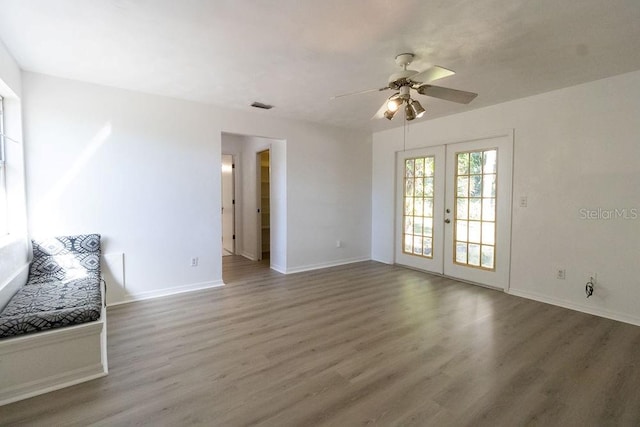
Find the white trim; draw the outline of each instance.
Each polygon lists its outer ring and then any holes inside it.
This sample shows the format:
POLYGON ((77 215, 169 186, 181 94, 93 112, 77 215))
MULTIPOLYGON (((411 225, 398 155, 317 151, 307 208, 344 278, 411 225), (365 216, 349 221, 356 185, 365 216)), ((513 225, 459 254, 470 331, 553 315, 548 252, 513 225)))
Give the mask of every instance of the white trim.
POLYGON ((278 265, 273 264, 269 267, 273 270, 279 273, 283 274, 287 274, 286 268, 283 267, 278 265))
POLYGON ((213 288, 221 287, 225 285, 221 279, 213 282, 203 282, 180 286, 136 293, 128 293, 122 301, 112 302, 111 301, 110 306, 114 306, 143 300, 159 298, 178 294, 196 291, 213 288))
POLYGON ((95 379, 107 376, 107 372, 103 371, 103 367, 100 363, 93 366, 82 368, 76 370, 55 375, 16 387, 3 391, 0 395, 0 406, 8 404, 64 388, 95 379), (9 395, 14 393, 14 396, 2 399, 2 395, 9 395), (26 390, 36 388, 37 390, 25 392, 21 390, 26 390), (45 383, 52 383, 52 385, 46 386, 45 383))
POLYGON ((254 254, 241 250, 238 255, 242 256, 252 261, 258 261, 258 260, 254 255, 254 254))
POLYGON ((359 257, 346 259, 323 263, 306 265, 292 268, 286 270, 285 274, 290 274, 308 271, 326 268, 349 264, 371 260, 370 255, 365 257, 359 257))
POLYGON ((512 295, 529 299, 569 309, 593 315, 618 321, 635 325, 640 326, 640 318, 635 316, 631 316, 614 312, 599 308, 592 307, 551 297, 533 292, 519 290, 511 288, 507 293, 512 295))
POLYGON ((87 336, 95 335, 101 331, 103 326, 102 319, 95 321, 72 326, 66 326, 45 331, 22 335, 11 338, 5 338, 6 341, 0 341, 0 357, 13 353, 27 350, 45 345, 62 343, 87 336), (3 343, 12 344, 4 346, 3 343))

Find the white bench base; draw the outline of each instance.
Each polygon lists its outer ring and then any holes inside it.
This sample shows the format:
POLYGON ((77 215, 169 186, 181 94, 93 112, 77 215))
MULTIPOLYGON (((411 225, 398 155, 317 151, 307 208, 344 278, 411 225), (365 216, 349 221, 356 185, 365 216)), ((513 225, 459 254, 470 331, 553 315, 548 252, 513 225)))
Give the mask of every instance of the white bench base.
POLYGON ((103 304, 101 316, 97 321, 35 333, 0 340, 0 405, 3 405, 104 376, 108 374, 107 348, 106 310, 103 304))

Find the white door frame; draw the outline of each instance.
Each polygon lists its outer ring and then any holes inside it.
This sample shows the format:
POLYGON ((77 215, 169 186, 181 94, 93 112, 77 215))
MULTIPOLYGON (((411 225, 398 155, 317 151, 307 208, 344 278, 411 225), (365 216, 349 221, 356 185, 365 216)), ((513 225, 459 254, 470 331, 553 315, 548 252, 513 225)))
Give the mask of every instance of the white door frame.
MULTIPOLYGON (((235 195, 236 183, 235 164, 236 160, 234 154, 226 154, 222 153, 222 157, 227 156, 231 157, 231 197, 232 201, 231 206, 231 236, 232 234, 231 243, 231 252, 235 255, 237 251, 236 226, 236 193, 235 195)), ((225 230, 224 223, 225 214, 224 209, 224 198, 225 194, 224 187, 224 179, 222 185, 222 196, 221 200, 222 210, 222 229, 223 243, 222 247, 223 253, 226 249, 224 243, 225 230)), ((224 172, 220 175, 224 177, 224 172)), ((220 162, 224 165, 224 161, 220 162)))

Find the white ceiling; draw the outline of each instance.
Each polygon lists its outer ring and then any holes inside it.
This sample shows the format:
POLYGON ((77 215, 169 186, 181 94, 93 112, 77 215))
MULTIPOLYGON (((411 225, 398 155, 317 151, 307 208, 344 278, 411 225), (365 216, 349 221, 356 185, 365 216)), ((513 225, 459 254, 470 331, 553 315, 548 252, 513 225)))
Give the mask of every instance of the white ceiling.
POLYGON ((467 106, 419 96, 430 118, 446 115, 640 69, 640 0, 180 0, 0 0, 0 37, 23 69, 71 79, 247 110, 253 100, 276 105, 265 114, 369 130, 401 125, 401 120, 370 122, 370 118, 391 92, 377 92, 329 101, 331 95, 385 86, 390 73, 398 71, 393 59, 397 53, 412 52, 418 56, 411 68, 421 70, 434 63, 454 70, 458 73, 434 84, 480 93, 477 99, 467 106))

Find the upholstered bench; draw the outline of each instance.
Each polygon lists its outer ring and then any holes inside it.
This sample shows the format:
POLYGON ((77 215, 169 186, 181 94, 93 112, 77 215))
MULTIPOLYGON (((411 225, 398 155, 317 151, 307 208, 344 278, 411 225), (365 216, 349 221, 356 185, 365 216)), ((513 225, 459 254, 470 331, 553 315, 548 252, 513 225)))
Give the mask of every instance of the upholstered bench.
POLYGON ((27 283, 19 289, 0 314, 0 338, 35 332, 98 320, 101 314, 102 302, 100 270, 100 235, 93 234, 87 235, 62 237, 39 241, 33 241, 33 260, 31 264, 27 283))
POLYGON ((106 311, 104 305, 104 288, 100 268, 100 234, 57 237, 33 242, 33 259, 30 264, 27 282, 17 291, 0 313, 0 405, 105 375, 107 371, 106 344, 106 311))

